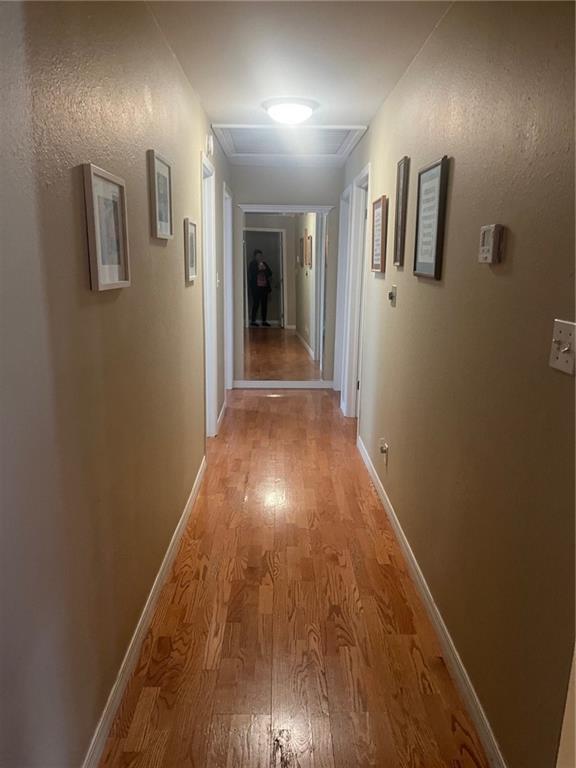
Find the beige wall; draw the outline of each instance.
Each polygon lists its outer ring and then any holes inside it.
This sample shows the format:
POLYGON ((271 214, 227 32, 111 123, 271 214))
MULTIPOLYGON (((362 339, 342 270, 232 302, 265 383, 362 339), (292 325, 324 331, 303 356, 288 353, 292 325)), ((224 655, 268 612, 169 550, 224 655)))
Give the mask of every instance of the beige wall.
POLYGON ((284 168, 252 166, 231 166, 232 178, 236 202, 245 204, 311 205, 310 206, 338 204, 344 176, 344 168, 329 168, 307 167, 284 168))
MULTIPOLYGON (((190 216, 200 224, 200 156, 209 123, 144 4, 77 3, 22 5, 5 3, 0 6, 2 121, 1 241, 2 245, 2 550, 1 558, 2 690, 9 693, 9 706, 2 706, 0 764, 12 768, 67 768, 80 765, 152 583, 196 476, 204 451, 202 275, 192 287, 184 284, 183 217, 190 216), (95 163, 126 179, 132 286, 126 290, 90 293, 81 170, 83 162, 95 163), (164 245, 151 239, 145 152, 153 147, 173 160, 175 237, 164 245)), ((220 175, 226 166, 216 159, 220 175)))
MULTIPOLYGON (((346 168, 347 182, 370 160, 372 172, 371 199, 387 193, 392 199, 389 222, 393 223, 396 162, 405 154, 411 158, 409 205, 405 269, 389 266, 385 280, 366 274, 360 432, 498 738, 510 768, 552 768, 555 762, 574 640, 574 514, 573 471, 574 379, 547 367, 554 317, 574 320, 574 13, 571 4, 455 3, 381 109, 346 168), (451 159, 443 277, 439 283, 412 275, 417 170, 446 153, 451 159), (509 229, 504 263, 494 267, 477 264, 479 226, 498 221, 509 229), (378 454, 377 441, 382 435, 391 446, 387 469, 378 454), (392 309, 385 295, 393 282, 398 286, 397 306, 392 309)), ((390 266, 394 226, 389 226, 388 249, 390 266)))
POLYGON ((247 214, 245 218, 245 227, 250 227, 285 231, 285 271, 284 278, 286 289, 285 324, 289 326, 295 325, 296 317, 296 290, 295 279, 296 257, 295 222, 295 217, 290 215, 251 214, 247 214))
MULTIPOLYGON (((296 271, 296 331, 316 355, 315 342, 316 316, 316 289, 317 263, 317 216, 314 212, 297 216, 296 239, 299 248, 300 237, 312 236, 313 241, 312 267, 308 268, 304 265, 298 265, 296 271)), ((306 243, 304 239, 304 246, 306 249, 306 243)))

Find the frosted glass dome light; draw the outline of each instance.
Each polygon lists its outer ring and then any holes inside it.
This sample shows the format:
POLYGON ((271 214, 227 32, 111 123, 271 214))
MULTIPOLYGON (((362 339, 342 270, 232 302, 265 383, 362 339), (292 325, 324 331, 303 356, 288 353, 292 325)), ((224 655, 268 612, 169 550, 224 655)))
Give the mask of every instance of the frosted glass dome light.
POLYGON ((275 99, 266 102, 262 105, 271 118, 277 122, 289 125, 297 125, 309 119, 317 105, 316 103, 310 100, 294 99, 275 99))

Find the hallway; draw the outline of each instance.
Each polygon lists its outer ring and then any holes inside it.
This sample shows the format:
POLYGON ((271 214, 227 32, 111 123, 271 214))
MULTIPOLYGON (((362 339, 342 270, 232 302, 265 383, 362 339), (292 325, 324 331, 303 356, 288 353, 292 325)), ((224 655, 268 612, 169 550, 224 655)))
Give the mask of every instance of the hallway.
POLYGON ((355 445, 356 422, 341 415, 336 394, 323 391, 244 391, 232 391, 220 436, 208 444, 208 469, 169 581, 164 586, 136 668, 110 734, 101 766, 181 767, 340 768, 358 767, 485 768, 488 764, 448 674, 430 624, 410 578, 397 543, 355 445))
POLYGON ((312 360, 302 343, 297 336, 295 331, 281 328, 264 328, 253 327, 245 329, 244 342, 244 379, 249 380, 298 381, 320 380, 320 372, 319 363, 312 360))

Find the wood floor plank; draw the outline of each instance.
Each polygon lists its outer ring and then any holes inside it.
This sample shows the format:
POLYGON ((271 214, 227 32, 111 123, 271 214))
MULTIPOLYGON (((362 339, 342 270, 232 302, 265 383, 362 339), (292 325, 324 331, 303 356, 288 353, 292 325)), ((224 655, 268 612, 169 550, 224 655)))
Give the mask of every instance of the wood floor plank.
POLYGON ((394 535, 355 446, 355 421, 341 417, 336 396, 328 391, 249 391, 233 391, 219 437, 208 442, 208 470, 168 579, 163 586, 135 668, 114 721, 100 765, 107 768, 489 768, 482 747, 447 670, 438 641, 394 535))

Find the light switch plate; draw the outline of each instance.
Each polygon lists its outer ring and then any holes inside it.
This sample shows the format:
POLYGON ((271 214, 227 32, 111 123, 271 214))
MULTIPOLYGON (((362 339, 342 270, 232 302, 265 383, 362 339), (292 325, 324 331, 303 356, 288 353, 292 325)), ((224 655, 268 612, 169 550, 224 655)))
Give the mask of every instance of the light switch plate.
POLYGON ((503 226, 499 224, 483 225, 480 231, 480 240, 478 260, 481 263, 495 264, 500 262, 502 258, 504 230, 503 226))
POLYGON ((574 375, 575 371, 575 351, 576 329, 576 323, 569 321, 555 319, 554 323, 553 334, 549 363, 550 366, 554 368, 570 375, 574 375))

